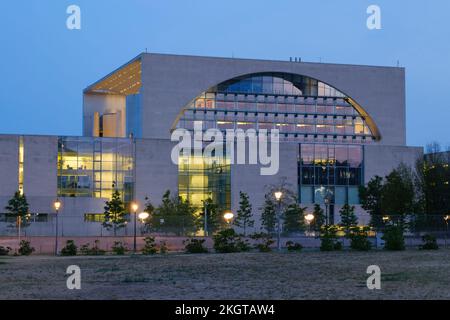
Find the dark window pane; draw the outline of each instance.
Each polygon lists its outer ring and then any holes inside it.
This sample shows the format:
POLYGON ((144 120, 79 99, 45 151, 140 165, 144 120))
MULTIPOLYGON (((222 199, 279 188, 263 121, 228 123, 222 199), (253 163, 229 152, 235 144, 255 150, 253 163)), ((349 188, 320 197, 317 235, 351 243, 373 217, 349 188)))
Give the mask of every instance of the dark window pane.
POLYGON ((303 167, 302 170, 302 184, 310 184, 310 185, 314 184, 314 167, 303 167))
POLYGON ((347 176, 348 178, 348 168, 344 167, 337 167, 336 170, 336 185, 347 185, 348 181, 347 176))
POLYGON ((316 165, 315 170, 315 184, 318 185, 326 185, 328 181, 327 176, 327 168, 325 167, 317 167, 316 165))

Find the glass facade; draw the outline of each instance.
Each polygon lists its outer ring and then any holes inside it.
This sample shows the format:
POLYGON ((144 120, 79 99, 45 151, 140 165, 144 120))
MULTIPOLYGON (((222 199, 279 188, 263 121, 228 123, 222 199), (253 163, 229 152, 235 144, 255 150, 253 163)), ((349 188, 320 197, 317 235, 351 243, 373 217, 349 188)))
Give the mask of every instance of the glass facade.
POLYGON ((332 203, 339 204, 359 204, 358 187, 363 184, 363 146, 359 145, 308 144, 300 144, 298 171, 298 180, 300 199, 301 203, 324 203, 324 197, 327 193, 332 196, 332 203))
POLYGON ((352 104, 352 100, 337 90, 322 82, 305 76, 277 73, 262 73, 250 76, 237 78, 220 84, 201 94, 187 107, 177 123, 177 127, 192 130, 194 121, 202 121, 203 128, 234 129, 280 129, 280 141, 298 141, 330 143, 368 143, 378 139, 373 134, 365 119, 352 104))
POLYGON ((179 156, 179 165, 178 188, 179 194, 183 199, 187 199, 191 204, 199 208, 202 208, 204 200, 211 198, 215 204, 219 206, 219 210, 229 210, 231 206, 230 164, 228 160, 220 158, 209 161, 200 156, 193 156, 187 157, 179 156))
POLYGON ((61 197, 83 197, 110 198, 115 188, 119 190, 125 202, 131 201, 133 194, 133 144, 130 139, 116 138, 72 137, 58 137, 58 195, 61 197))

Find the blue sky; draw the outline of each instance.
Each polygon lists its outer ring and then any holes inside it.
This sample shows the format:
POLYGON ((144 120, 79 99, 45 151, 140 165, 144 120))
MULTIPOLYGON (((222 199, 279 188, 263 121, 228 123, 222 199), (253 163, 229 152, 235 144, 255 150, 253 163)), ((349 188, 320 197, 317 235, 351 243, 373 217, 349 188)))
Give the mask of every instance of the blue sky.
POLYGON ((447 21, 450 14, 450 0, 423 1, 341 0, 244 0, 57 0, 3 1, 0 11, 0 33, 1 37, 0 66, 1 77, 0 96, 0 133, 81 135, 82 89, 146 49, 150 52, 287 60, 291 56, 299 56, 305 61, 396 66, 398 59, 407 72, 407 139, 409 145, 424 145, 435 140, 445 146, 450 144, 450 100, 446 97, 450 89, 450 25, 447 21), (366 8, 372 4, 380 5, 382 15, 382 30, 368 30, 366 26, 366 8), (81 7, 81 30, 67 30, 66 25, 66 9, 71 3, 81 7))

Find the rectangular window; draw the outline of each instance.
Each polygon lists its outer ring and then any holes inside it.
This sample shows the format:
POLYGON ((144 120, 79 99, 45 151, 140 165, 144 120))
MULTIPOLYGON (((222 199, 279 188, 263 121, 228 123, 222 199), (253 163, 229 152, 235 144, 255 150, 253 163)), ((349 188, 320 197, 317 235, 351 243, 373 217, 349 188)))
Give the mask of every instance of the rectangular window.
POLYGON ((94 222, 103 223, 104 221, 104 214, 100 213, 85 213, 84 216, 84 221, 87 222, 94 222))

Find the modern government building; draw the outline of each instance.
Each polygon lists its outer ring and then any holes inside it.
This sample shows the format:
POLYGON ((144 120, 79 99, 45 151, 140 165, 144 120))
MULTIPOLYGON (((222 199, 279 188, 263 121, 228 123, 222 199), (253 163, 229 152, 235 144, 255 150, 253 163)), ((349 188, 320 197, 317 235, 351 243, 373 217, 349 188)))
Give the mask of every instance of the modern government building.
MULTIPOLYGON (((154 205, 158 205, 165 191, 170 190, 197 205, 210 196, 222 210, 238 210, 240 190, 248 193, 256 220, 255 228, 259 227, 258 217, 268 186, 284 179, 298 195, 299 202, 311 212, 315 203, 324 205, 324 194, 330 195, 330 219, 339 222, 339 210, 345 202, 355 206, 361 222, 368 222, 368 216, 359 205, 358 186, 365 184, 375 175, 384 176, 401 163, 414 166, 416 159, 423 156, 423 148, 406 146, 405 72, 404 68, 284 61, 206 57, 143 53, 96 82, 86 87, 83 92, 83 134, 79 136, 0 135, 0 208, 4 208, 16 190, 21 190, 27 197, 34 222, 26 231, 30 234, 52 234, 54 226, 53 202, 57 197, 62 200, 60 227, 64 235, 98 235, 105 203, 116 187, 125 201, 138 201, 142 207, 147 196, 154 205), (225 157, 219 162, 198 161, 194 156, 180 156, 177 163, 172 163, 171 154, 176 142, 171 141, 171 133, 178 128, 193 130, 195 121, 205 129, 214 128, 223 131, 230 129, 279 130, 279 169, 276 175, 260 175, 260 164, 235 164, 225 157)), ((0 229, 6 229, 8 215, 0 215, 0 229)))

